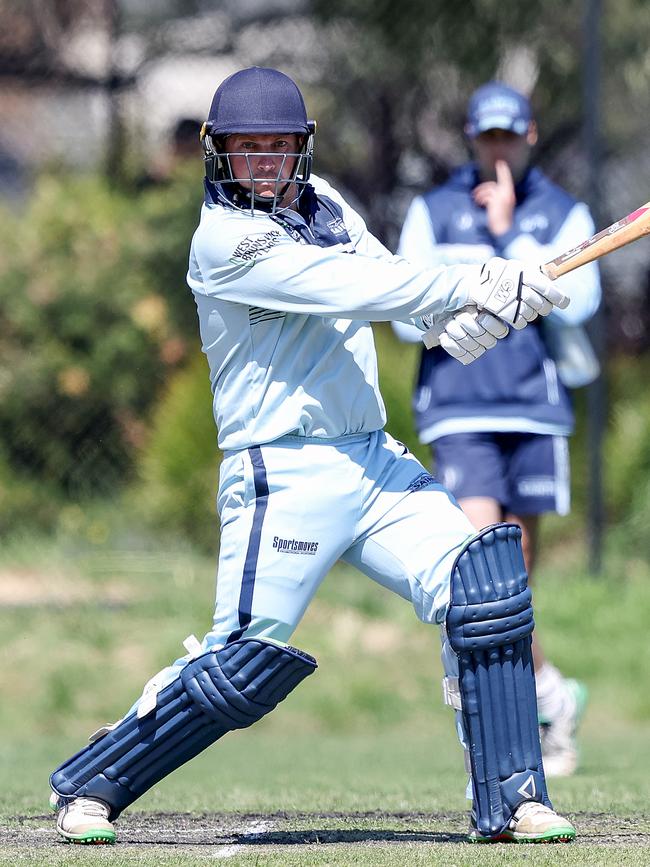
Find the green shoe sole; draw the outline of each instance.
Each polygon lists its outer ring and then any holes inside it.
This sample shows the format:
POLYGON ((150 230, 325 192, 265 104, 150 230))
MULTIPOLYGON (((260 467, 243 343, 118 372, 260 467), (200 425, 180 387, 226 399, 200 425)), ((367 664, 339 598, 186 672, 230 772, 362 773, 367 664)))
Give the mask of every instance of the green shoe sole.
POLYGON ((114 831, 100 830, 91 830, 79 835, 64 835, 59 831, 64 841, 71 844, 94 845, 113 845, 116 840, 116 835, 114 831))
POLYGON ((542 834, 529 836, 519 835, 514 832, 504 831, 500 835, 492 837, 488 837, 480 835, 476 832, 470 832, 467 838, 469 842, 486 844, 495 843, 524 843, 528 844, 547 843, 559 843, 572 841, 576 835, 575 829, 560 828, 562 829, 550 829, 542 834))

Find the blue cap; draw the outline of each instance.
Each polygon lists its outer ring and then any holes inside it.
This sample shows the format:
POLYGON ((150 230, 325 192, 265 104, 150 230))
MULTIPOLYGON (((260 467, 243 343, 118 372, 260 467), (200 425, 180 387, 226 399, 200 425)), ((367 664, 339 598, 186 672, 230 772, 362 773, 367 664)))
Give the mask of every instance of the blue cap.
POLYGON ((225 79, 215 92, 207 121, 209 135, 220 136, 236 133, 290 133, 305 134, 310 132, 304 100, 298 87, 292 79, 280 71, 271 68, 251 67, 239 71, 225 79))
POLYGON ((465 131, 469 138, 474 138, 481 133, 491 129, 497 129, 511 131, 519 135, 525 135, 533 118, 531 106, 527 98, 512 88, 499 82, 490 82, 477 89, 470 98, 468 109, 465 131))

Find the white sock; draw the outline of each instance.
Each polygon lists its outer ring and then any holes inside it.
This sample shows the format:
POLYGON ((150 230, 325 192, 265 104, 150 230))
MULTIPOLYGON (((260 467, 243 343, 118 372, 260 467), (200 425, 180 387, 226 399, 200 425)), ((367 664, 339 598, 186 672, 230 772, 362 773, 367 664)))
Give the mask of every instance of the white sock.
POLYGON ((538 712, 541 717, 551 719, 560 715, 564 701, 564 678, 557 668, 546 661, 535 674, 538 712))

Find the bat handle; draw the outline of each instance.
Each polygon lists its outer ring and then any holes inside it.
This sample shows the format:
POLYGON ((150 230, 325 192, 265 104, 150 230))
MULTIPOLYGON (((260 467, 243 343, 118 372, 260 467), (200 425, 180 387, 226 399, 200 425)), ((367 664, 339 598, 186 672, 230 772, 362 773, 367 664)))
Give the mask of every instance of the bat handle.
POLYGON ((556 264, 552 261, 542 265, 540 269, 548 278, 552 280, 556 280, 561 274, 560 270, 556 264))

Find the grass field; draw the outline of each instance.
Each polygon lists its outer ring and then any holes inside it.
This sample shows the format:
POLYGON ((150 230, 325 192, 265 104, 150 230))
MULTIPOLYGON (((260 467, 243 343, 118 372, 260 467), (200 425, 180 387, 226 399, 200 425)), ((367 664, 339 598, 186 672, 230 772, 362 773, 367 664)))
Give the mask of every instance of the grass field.
POLYGON ((99 517, 88 515, 71 536, 46 543, 18 540, 5 546, 0 562, 1 724, 0 864, 196 865, 216 860, 245 865, 562 864, 650 865, 650 694, 644 687, 650 662, 646 623, 650 604, 650 572, 645 564, 608 553, 607 577, 595 581, 581 574, 581 549, 565 546, 549 550, 539 576, 536 603, 539 628, 558 665, 587 682, 592 697, 582 731, 583 763, 575 778, 550 782, 555 806, 575 820, 581 837, 570 846, 473 846, 463 841, 467 822, 461 752, 453 734, 452 715, 439 700, 438 636, 417 621, 409 607, 345 568, 334 569, 294 637, 296 645, 316 655, 321 668, 253 730, 233 733, 143 797, 118 822, 118 847, 72 848, 58 841, 47 805, 49 770, 79 747, 97 725, 120 716, 152 673, 183 651, 180 642, 190 631, 202 636, 210 621, 214 564, 187 550, 160 550, 105 525, 99 517))

